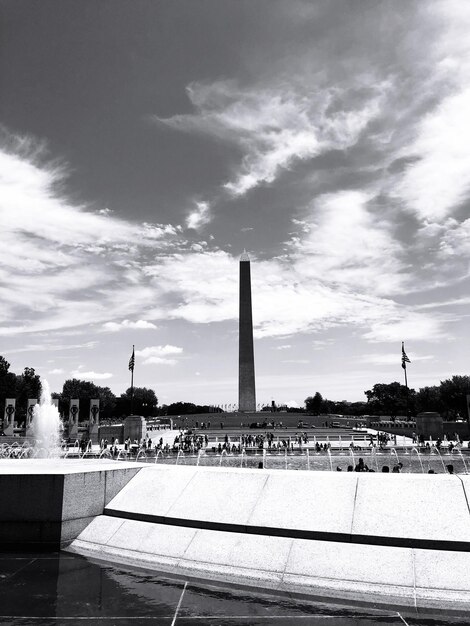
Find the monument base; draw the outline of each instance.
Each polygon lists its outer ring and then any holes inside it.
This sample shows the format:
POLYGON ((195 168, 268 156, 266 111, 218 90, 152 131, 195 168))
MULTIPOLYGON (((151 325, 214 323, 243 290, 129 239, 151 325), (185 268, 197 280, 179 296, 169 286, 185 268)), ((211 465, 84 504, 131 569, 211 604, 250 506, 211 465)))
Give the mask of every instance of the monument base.
POLYGON ((418 435, 423 435, 427 439, 430 437, 435 440, 443 437, 443 419, 439 413, 435 412, 421 412, 416 417, 416 429, 418 435))
POLYGON ((124 440, 130 438, 131 441, 137 440, 139 442, 147 437, 147 430, 146 421, 143 416, 137 416, 133 415, 125 418, 124 423, 124 440))

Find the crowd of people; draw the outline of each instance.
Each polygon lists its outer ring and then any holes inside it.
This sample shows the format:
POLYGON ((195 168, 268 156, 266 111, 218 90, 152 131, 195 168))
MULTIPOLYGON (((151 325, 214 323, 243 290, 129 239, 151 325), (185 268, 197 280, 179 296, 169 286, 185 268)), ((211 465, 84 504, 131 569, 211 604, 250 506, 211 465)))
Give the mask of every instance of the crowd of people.
MULTIPOLYGON (((359 458, 358 462, 355 466, 351 465, 348 465, 347 472, 375 472, 376 470, 369 466, 365 463, 363 458, 359 458)), ((403 463, 398 462, 392 466, 391 473, 401 473, 403 467, 403 463)), ((448 464, 445 466, 447 474, 454 474, 454 468, 453 464, 448 464)), ((390 473, 390 465, 383 465, 381 469, 381 473, 390 473)), ((430 474, 435 474, 434 470, 430 468, 427 473, 430 474)), ((342 467, 337 466, 336 471, 342 471, 342 467)))
MULTIPOLYGON (((290 437, 275 439, 274 433, 267 431, 263 433, 243 433, 235 437, 227 434, 215 442, 209 440, 208 433, 182 429, 174 438, 172 442, 166 441, 161 437, 152 439, 148 434, 145 439, 131 441, 129 437, 120 445, 117 439, 113 440, 110 445, 107 439, 102 439, 100 443, 100 452, 107 450, 112 458, 117 458, 122 448, 125 456, 135 458, 142 453, 148 456, 158 455, 159 453, 172 454, 184 453, 197 455, 201 451, 220 455, 224 453, 237 455, 247 451, 264 451, 272 453, 284 451, 292 452, 296 449, 302 451, 303 446, 307 446, 311 453, 326 453, 331 451, 331 443, 327 441, 322 443, 316 440, 314 445, 309 445, 309 437, 307 432, 298 432, 290 437)), ((379 471, 376 457, 371 457, 374 461, 375 469, 366 463, 361 456, 357 463, 348 465, 346 472, 371 472, 380 471, 384 473, 401 473, 404 464, 398 461, 392 465, 385 464, 379 471)), ((439 439, 431 446, 430 442, 421 441, 415 435, 415 440, 418 444, 420 452, 430 452, 434 449, 440 450, 444 447, 449 452, 462 445, 458 438, 456 443, 444 441, 439 439)), ((376 438, 370 437, 369 448, 385 450, 390 441, 396 444, 396 436, 378 432, 376 438)), ((91 442, 85 439, 80 442, 80 451, 86 452, 91 442)), ((363 449, 351 441, 349 447, 352 452, 363 449)), ((454 474, 454 468, 452 464, 448 464, 444 467, 449 474, 454 474)), ((201 422, 201 428, 206 431, 205 424, 201 422)), ((429 468, 428 473, 435 474, 434 470, 429 468)), ((344 471, 338 465, 337 471, 344 471)))

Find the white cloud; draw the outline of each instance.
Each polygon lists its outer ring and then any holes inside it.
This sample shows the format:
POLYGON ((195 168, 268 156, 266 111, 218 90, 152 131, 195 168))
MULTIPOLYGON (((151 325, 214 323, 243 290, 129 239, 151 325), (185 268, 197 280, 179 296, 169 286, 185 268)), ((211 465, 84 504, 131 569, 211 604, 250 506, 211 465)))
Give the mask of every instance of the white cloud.
POLYGON ((71 350, 84 349, 91 349, 97 345, 98 341, 89 341, 79 344, 56 344, 52 343, 34 344, 27 344, 22 347, 9 350, 3 350, 4 354, 9 354, 25 352, 43 352, 71 350))
POLYGON ((176 359, 155 356, 151 356, 147 358, 143 361, 144 366, 145 365, 155 364, 162 365, 172 365, 170 366, 176 365, 177 361, 176 359))
POLYGON ((161 252, 170 241, 174 243, 181 229, 177 226, 144 223, 140 225, 129 222, 73 204, 56 190, 63 185, 66 175, 66 168, 44 160, 40 148, 30 138, 10 136, 0 138, 0 229, 2 233, 2 245, 0 249, 0 311, 2 319, 0 335, 11 335, 19 333, 62 329, 109 321, 109 310, 118 311, 123 316, 137 313, 151 299, 153 291, 144 285, 140 267, 141 262, 158 241, 161 252))
POLYGON ((136 350, 135 354, 142 357, 147 358, 151 356, 165 356, 171 354, 180 354, 183 352, 183 348, 167 344, 163 346, 151 346, 144 348, 141 350, 136 350))
POLYGON ((345 190, 319 196, 314 203, 308 218, 309 226, 304 236, 293 244, 297 255, 296 272, 305 279, 317 278, 350 289, 377 295, 386 295, 402 291, 404 279, 404 265, 399 258, 403 248, 393 235, 393 225, 377 218, 367 205, 375 200, 371 194, 359 191, 345 190))
MULTIPOLYGON (((443 321, 430 314, 417 315, 390 299, 371 294, 367 285, 353 289, 349 283, 328 282, 328 273, 324 272, 317 276, 308 276, 297 255, 293 264, 290 257, 268 261, 253 261, 252 266, 252 280, 254 333, 257 338, 289 336, 299 332, 320 331, 342 325, 348 325, 368 329, 366 337, 376 341, 384 337, 389 326, 395 332, 413 328, 412 319, 419 328, 415 332, 427 334, 428 338, 441 337, 443 321)), ((147 270, 157 280, 160 289, 172 297, 172 308, 164 315, 194 323, 210 323, 238 319, 238 259, 223 251, 206 252, 199 254, 175 255, 161 259, 159 264, 147 270)), ((380 272, 380 258, 378 250, 374 248, 376 271, 377 278, 380 272)), ((364 262, 366 267, 369 261, 367 255, 364 262)), ((154 317, 160 313, 155 310, 154 317)))
POLYGON ((289 168, 295 161, 309 159, 332 149, 344 149, 354 144, 371 119, 377 114, 385 85, 372 86, 362 102, 349 105, 345 92, 340 88, 321 89, 318 85, 300 87, 301 83, 282 84, 265 87, 258 85, 242 88, 232 81, 221 81, 210 84, 193 83, 187 87, 188 96, 196 109, 195 114, 177 115, 167 119, 153 118, 157 121, 179 130, 207 133, 217 138, 236 143, 244 152, 242 163, 233 179, 224 185, 231 194, 241 195, 262 183, 272 183, 282 170, 289 168))
POLYGON ((179 355, 183 353, 183 348, 169 344, 161 346, 151 346, 135 351, 136 356, 143 357, 143 365, 159 364, 174 365, 178 362, 175 358, 168 358, 169 355, 179 355))
POLYGON ((49 371, 48 374, 53 375, 63 374, 64 372, 64 370, 60 368, 56 368, 49 371))
POLYGON ((83 371, 80 369, 70 372, 70 376, 77 379, 86 380, 106 380, 112 378, 113 374, 106 372, 102 373, 91 371, 83 371))
POLYGON ((196 209, 189 213, 186 220, 187 227, 191 229, 199 230, 204 226, 211 221, 210 208, 209 203, 205 202, 196 202, 196 209))
POLYGON ((395 188, 395 193, 401 197, 405 203, 420 219, 440 221, 457 208, 470 195, 470 126, 468 122, 468 112, 470 108, 470 87, 441 100, 435 110, 427 114, 418 127, 416 139, 402 151, 402 156, 416 157, 414 162, 409 164, 402 179, 395 188))
POLYGON ((290 400, 285 403, 288 408, 300 408, 299 404, 294 400, 290 400))
POLYGON ((468 306, 470 303, 470 297, 463 297, 461 298, 455 298, 448 300, 429 302, 421 305, 417 305, 415 308, 418 310, 423 310, 454 306, 468 306))
POLYGON ((279 345, 274 347, 278 350, 283 350, 290 349, 292 347, 291 344, 285 344, 283 345, 279 345))
POLYGON ((117 332, 121 330, 128 329, 140 329, 144 330, 149 329, 157 329, 157 326, 151 322, 143 320, 138 320, 134 321, 128 320, 124 320, 121 322, 107 322, 103 325, 103 329, 109 332, 117 332))
MULTIPOLYGON (((400 366, 401 368, 401 349, 398 349, 395 353, 377 354, 364 354, 359 360, 364 363, 369 364, 400 366)), ((434 359, 434 355, 417 355, 407 349, 406 351, 407 355, 410 359, 411 363, 419 361, 429 361, 434 359)))
POLYGON ((397 311, 398 315, 384 320, 373 323, 370 331, 364 334, 364 338, 374 342, 397 342, 408 339, 415 341, 433 341, 437 339, 448 339, 449 335, 444 329, 444 319, 430 316, 417 312, 410 312, 405 310, 401 312, 397 311))
MULTIPOLYGON (((181 227, 133 224, 78 208, 56 195, 54 190, 61 174, 56 168, 3 151, 5 171, 0 170, 0 189, 6 189, 5 197, 0 194, 0 225, 4 228, 7 245, 0 254, 0 300, 3 323, 0 327, 1 335, 72 328, 81 325, 101 324, 104 330, 115 332, 121 329, 155 328, 154 324, 143 319, 182 319, 192 323, 206 323, 236 320, 238 316, 238 259, 220 249, 207 250, 207 243, 183 242, 177 238, 181 227), (109 321, 111 311, 120 321, 109 321), (158 240, 158 255, 153 253, 158 240)), ((413 325, 406 310, 391 299, 392 294, 403 293, 407 267, 402 260, 403 249, 395 237, 394 224, 377 216, 375 195, 371 192, 345 190, 318 196, 301 220, 302 230, 296 240, 287 243, 283 257, 253 262, 252 271, 255 333, 257 337, 279 337, 345 325, 367 329, 366 338, 376 341, 413 325)), ((441 338, 444 320, 423 312, 416 331, 441 338)), ((456 228, 446 241, 447 249, 465 246, 465 232, 456 228)), ((146 354, 141 351, 143 359, 174 360, 175 352, 157 352, 146 354)))

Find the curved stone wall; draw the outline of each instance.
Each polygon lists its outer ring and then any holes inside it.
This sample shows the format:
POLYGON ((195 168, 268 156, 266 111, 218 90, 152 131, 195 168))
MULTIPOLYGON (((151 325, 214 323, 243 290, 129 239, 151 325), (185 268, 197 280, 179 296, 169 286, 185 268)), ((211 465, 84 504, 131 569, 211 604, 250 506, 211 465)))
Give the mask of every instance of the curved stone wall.
POLYGON ((278 591, 356 598, 408 605, 468 607, 470 600, 470 476, 316 472, 168 466, 144 467, 107 505, 102 516, 97 517, 70 546, 71 551, 146 567, 272 588, 278 591))

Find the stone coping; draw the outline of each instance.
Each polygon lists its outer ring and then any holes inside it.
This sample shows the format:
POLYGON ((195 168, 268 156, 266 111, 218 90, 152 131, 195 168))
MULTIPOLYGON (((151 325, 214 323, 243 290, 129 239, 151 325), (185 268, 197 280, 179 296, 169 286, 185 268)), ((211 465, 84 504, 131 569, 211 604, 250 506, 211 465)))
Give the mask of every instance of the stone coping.
POLYGON ((0 459, 0 475, 17 475, 42 474, 61 475, 102 471, 148 467, 148 464, 144 463, 121 461, 117 461, 110 459, 74 459, 0 459))

